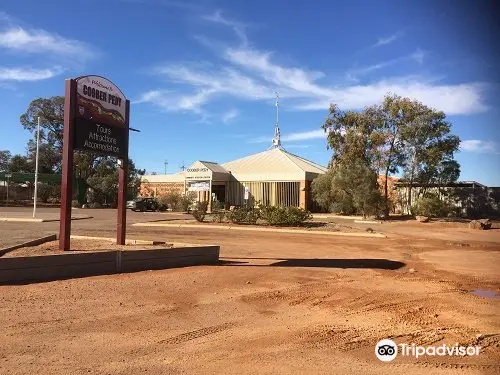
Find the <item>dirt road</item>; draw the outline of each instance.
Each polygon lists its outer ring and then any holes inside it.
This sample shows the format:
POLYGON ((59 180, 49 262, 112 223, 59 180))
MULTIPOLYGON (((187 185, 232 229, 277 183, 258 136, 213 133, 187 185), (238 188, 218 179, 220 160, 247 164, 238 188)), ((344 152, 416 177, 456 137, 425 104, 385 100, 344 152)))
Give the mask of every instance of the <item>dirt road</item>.
MULTIPOLYGON (((492 241, 470 241, 391 235, 387 239, 314 236, 270 233, 151 228, 131 228, 135 238, 220 244, 223 262, 219 265, 86 278, 27 285, 0 286, 0 374, 7 374, 325 374, 500 374, 500 298, 479 297, 469 292, 476 289, 500 292, 500 244, 492 241), (481 346, 480 356, 450 357, 425 356, 418 359, 400 355, 390 363, 379 362, 374 353, 377 341, 390 337, 397 343, 427 345, 456 344, 481 346)), ((113 227, 106 228, 86 220, 75 225, 76 230, 91 235, 113 235, 113 227)), ((37 231, 50 230, 50 226, 38 226, 37 231)))

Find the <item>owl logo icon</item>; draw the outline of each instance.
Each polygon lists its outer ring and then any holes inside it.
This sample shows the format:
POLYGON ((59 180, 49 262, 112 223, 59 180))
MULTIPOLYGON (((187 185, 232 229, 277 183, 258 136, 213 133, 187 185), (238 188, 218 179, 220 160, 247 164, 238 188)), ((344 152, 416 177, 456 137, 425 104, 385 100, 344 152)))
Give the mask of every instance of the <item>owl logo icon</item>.
POLYGON ((397 355, 397 345, 394 341, 387 339, 385 339, 380 341, 376 344, 375 353, 378 359, 384 362, 389 362, 395 359, 397 355))

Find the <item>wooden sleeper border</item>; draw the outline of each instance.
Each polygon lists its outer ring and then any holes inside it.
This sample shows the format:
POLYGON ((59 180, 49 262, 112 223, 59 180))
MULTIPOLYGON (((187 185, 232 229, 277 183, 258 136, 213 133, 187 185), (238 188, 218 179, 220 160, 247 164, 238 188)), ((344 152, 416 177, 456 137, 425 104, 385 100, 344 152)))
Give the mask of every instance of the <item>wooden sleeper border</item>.
POLYGON ((0 258, 0 284, 44 281, 111 274, 163 269, 189 266, 217 264, 219 260, 220 246, 214 245, 197 245, 193 244, 181 247, 149 250, 118 250, 72 253, 71 252, 51 255, 4 258, 0 258))

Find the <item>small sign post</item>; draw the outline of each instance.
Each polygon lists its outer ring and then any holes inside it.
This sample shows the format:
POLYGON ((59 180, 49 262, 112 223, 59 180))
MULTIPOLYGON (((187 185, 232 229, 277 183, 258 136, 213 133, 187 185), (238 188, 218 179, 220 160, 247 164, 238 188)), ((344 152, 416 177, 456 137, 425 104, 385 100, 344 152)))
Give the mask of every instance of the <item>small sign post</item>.
POLYGON ((83 76, 78 78, 65 80, 65 91, 62 174, 61 191, 60 230, 59 249, 65 251, 70 249, 71 215, 72 186, 73 174, 73 150, 81 150, 103 155, 117 157, 119 161, 118 182, 117 231, 117 244, 125 244, 126 212, 126 202, 128 167, 129 114, 130 103, 118 87, 106 78, 98 76, 83 76))
POLYGON ((249 198, 249 190, 247 186, 245 186, 244 189, 244 199, 246 202, 249 198))

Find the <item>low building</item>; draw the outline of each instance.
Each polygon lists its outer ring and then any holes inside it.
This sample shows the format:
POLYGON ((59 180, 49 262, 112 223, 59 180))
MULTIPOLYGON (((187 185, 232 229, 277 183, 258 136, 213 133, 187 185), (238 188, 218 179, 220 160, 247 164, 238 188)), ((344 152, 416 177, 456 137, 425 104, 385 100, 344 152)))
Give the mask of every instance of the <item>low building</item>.
POLYGON ((318 176, 326 172, 326 168, 318 164, 288 152, 281 145, 278 125, 276 125, 272 148, 249 156, 222 164, 206 161, 197 161, 184 171, 173 174, 161 175, 147 175, 143 177, 141 187, 141 195, 156 196, 174 191, 184 194, 190 191, 196 192, 198 201, 208 201, 210 206, 215 199, 227 206, 239 206, 247 203, 254 204, 259 203, 272 206, 296 206, 311 210, 316 210, 311 194, 311 182, 318 176))
POLYGON ((412 206, 415 205, 419 198, 427 194, 431 194, 450 204, 451 208, 455 209, 456 213, 467 217, 494 216, 498 215, 499 208, 500 189, 496 187, 488 187, 476 181, 462 181, 443 185, 433 184, 426 184, 412 183, 411 194, 408 182, 400 179, 394 186, 396 192, 396 196, 398 211, 404 214, 409 214, 412 206))

